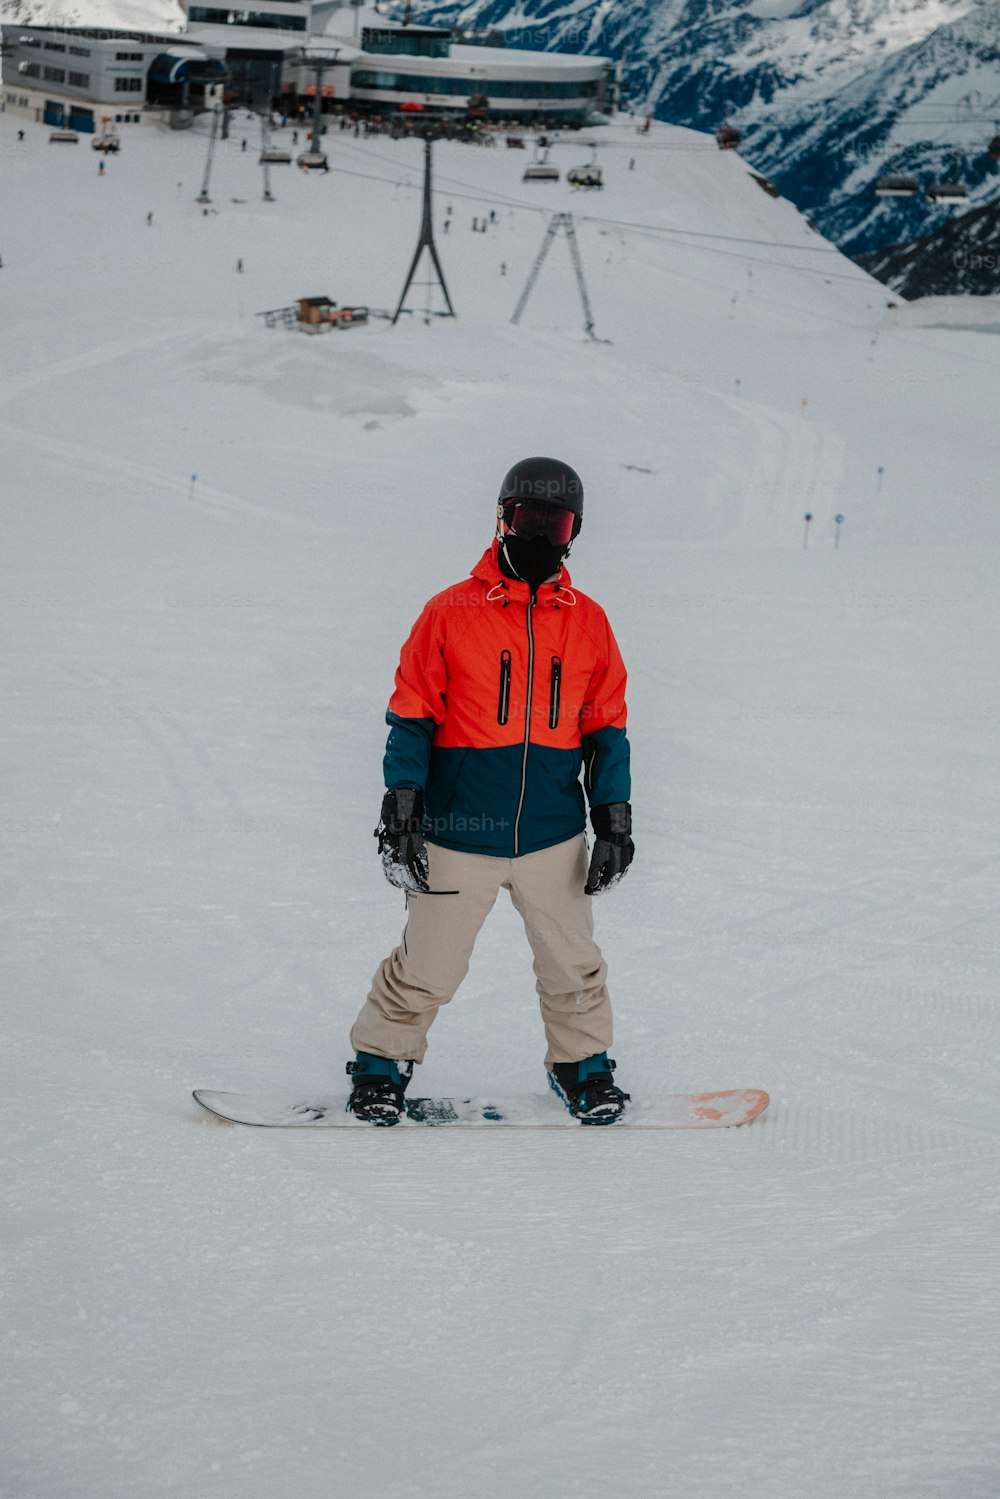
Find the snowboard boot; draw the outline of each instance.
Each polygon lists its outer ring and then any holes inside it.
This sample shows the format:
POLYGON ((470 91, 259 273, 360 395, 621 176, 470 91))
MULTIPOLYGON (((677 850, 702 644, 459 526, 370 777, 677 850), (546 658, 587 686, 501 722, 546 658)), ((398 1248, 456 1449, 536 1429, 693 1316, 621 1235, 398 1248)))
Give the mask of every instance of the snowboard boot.
POLYGON ((395 1061, 364 1052, 358 1052, 354 1061, 347 1064, 346 1071, 353 1079, 351 1092, 346 1107, 360 1119, 378 1126, 396 1125, 404 1111, 404 1093, 413 1071, 413 1061, 395 1061))
POLYGON ((548 1073, 550 1085, 563 1100, 567 1108, 582 1124, 602 1125, 615 1123, 622 1115, 630 1096, 614 1084, 613 1077, 616 1063, 603 1052, 578 1062, 570 1063, 555 1063, 548 1073))

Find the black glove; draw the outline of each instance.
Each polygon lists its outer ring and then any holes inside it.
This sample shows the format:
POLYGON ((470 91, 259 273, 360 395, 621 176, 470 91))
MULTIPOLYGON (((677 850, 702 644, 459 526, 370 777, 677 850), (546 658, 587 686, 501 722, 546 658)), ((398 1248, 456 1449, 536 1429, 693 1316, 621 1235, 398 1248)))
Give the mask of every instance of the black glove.
POLYGON ((401 889, 420 892, 428 892, 428 862, 423 833, 423 793, 419 790, 401 788, 386 792, 382 803, 380 825, 375 830, 384 873, 390 884, 401 889))
POLYGON ((624 876, 634 856, 634 846, 631 836, 631 807, 627 801, 591 808, 591 821, 595 835, 585 892, 589 895, 596 895, 619 883, 624 876))

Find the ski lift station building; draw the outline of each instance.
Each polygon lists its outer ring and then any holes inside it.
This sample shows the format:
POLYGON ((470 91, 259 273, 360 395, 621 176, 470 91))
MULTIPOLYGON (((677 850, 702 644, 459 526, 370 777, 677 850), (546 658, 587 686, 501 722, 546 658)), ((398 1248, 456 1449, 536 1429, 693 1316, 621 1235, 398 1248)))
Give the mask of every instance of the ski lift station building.
POLYGON ((346 106, 361 113, 390 115, 404 109, 467 116, 472 100, 478 120, 575 126, 607 111, 614 66, 611 59, 481 45, 448 28, 395 23, 375 10, 324 0, 258 0, 260 10, 238 10, 184 0, 185 30, 174 34, 4 24, 3 28, 3 103, 8 110, 54 124, 76 117, 76 129, 95 129, 93 105, 121 125, 162 119, 164 111, 213 106, 217 84, 224 78, 227 99, 254 108, 294 109, 315 91, 314 74, 303 60, 303 49, 336 53, 335 65, 323 76, 323 108, 346 106))

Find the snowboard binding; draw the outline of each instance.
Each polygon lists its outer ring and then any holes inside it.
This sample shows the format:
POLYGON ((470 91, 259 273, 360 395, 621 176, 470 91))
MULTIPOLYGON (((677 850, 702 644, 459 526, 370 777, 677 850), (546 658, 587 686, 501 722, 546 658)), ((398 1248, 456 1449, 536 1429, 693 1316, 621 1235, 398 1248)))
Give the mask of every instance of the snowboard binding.
POLYGON ((554 1063, 548 1074, 550 1086, 564 1102, 569 1112, 583 1124, 592 1125, 613 1124, 621 1118, 631 1097, 614 1083, 613 1075, 616 1065, 604 1052, 578 1062, 570 1063, 554 1063))
POLYGON ((352 1078, 352 1090, 345 1107, 360 1119, 377 1126, 389 1126, 397 1124, 405 1109, 404 1094, 413 1072, 413 1062, 395 1061, 360 1051, 352 1062, 347 1063, 346 1071, 352 1078))

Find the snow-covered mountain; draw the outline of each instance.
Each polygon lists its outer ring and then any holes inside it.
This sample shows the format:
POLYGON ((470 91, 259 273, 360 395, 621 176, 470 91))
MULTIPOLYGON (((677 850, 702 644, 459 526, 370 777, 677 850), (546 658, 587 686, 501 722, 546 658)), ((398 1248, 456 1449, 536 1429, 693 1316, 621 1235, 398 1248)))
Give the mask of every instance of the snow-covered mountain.
POLYGON ((411 10, 422 19, 494 28, 512 44, 610 55, 622 64, 626 107, 702 130, 714 130, 724 119, 743 131, 743 152, 849 254, 930 231, 954 212, 919 197, 909 200, 875 198, 874 182, 889 166, 913 172, 925 186, 942 177, 965 176, 973 205, 984 202, 1000 189, 997 167, 985 152, 1000 112, 998 7, 969 0, 735 0, 720 6, 712 0, 591 0, 555 5, 551 0, 416 1, 411 10))
POLYGON ((886 247, 856 258, 865 269, 908 299, 957 295, 1000 296, 1000 204, 990 203, 963 215, 958 219, 912 241, 886 247))
POLYGON ((0 0, 0 22, 29 25, 96 26, 112 29, 181 32, 185 23, 184 13, 177 0, 0 0))

